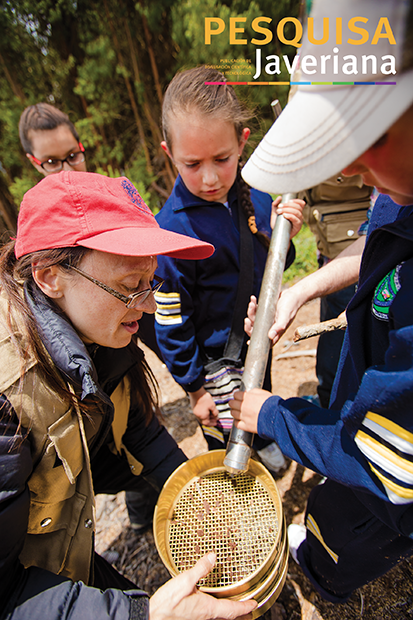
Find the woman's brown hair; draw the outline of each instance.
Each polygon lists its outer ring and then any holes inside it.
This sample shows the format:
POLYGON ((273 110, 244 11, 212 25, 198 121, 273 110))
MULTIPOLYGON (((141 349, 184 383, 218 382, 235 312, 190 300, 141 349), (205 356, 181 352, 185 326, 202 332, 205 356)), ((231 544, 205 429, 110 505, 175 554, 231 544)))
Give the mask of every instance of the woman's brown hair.
MULTIPOLYGON (((20 325, 27 334, 27 339, 13 339, 23 363, 31 351, 36 357, 41 374, 50 387, 63 399, 73 399, 73 394, 66 386, 59 372, 53 363, 41 339, 35 318, 25 297, 23 287, 26 282, 37 287, 32 274, 34 269, 57 265, 71 275, 70 265, 77 267, 83 258, 90 250, 80 247, 60 248, 35 252, 16 259, 14 249, 15 242, 11 241, 0 250, 0 287, 8 302, 7 327, 12 335, 14 331, 13 326, 20 325)), ((140 406, 148 423, 158 408, 157 386, 155 377, 145 361, 143 352, 136 346, 136 363, 128 374, 133 389, 131 393, 131 407, 140 406)), ((97 405, 90 402, 81 402, 81 409, 86 412, 91 410, 97 405)), ((56 313, 62 312, 56 305, 56 313)))
MULTIPOLYGON (((239 141, 240 141, 245 124, 252 115, 240 102, 232 86, 228 84, 223 74, 216 70, 202 66, 176 73, 165 93, 162 110, 162 126, 164 138, 171 153, 173 152, 173 145, 171 127, 174 117, 185 116, 194 110, 206 116, 213 116, 233 124, 239 141)), ((236 178, 239 201, 251 231, 267 249, 269 245, 269 239, 266 234, 257 230, 255 219, 255 210, 251 200, 250 189, 240 174, 242 166, 240 161, 236 178)))
POLYGON ((33 155, 32 150, 32 146, 29 134, 30 131, 49 131, 61 126, 66 125, 77 142, 79 142, 79 135, 74 125, 66 114, 57 108, 47 103, 40 102, 36 104, 28 106, 22 113, 19 122, 19 135, 22 146, 25 152, 33 155))

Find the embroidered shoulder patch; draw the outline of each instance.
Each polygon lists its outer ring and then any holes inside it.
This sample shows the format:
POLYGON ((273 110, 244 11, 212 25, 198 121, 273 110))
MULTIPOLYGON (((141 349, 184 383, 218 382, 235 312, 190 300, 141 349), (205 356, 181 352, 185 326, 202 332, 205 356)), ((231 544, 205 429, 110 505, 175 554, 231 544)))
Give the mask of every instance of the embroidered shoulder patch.
POLYGON ((376 288, 374 294, 372 302, 372 312, 374 316, 380 320, 388 321, 388 318, 390 307, 393 301, 401 287, 399 276, 399 273, 403 263, 398 265, 383 278, 376 288))
POLYGON ((149 208, 143 200, 132 183, 129 180, 125 179, 121 181, 122 187, 128 195, 132 203, 146 212, 152 213, 149 208))

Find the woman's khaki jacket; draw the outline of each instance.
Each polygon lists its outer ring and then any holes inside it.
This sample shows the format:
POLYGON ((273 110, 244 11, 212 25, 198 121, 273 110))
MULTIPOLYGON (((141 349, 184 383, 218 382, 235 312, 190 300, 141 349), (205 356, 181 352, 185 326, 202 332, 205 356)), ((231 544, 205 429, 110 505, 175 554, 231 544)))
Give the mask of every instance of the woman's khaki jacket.
MULTIPOLYGON (((22 339, 21 330, 15 330, 11 335, 5 325, 5 299, 0 295, 0 369, 0 391, 9 401, 20 418, 21 426, 28 432, 32 455, 33 469, 27 482, 30 493, 30 508, 27 534, 20 559, 24 567, 37 566, 77 581, 89 582, 95 524, 95 507, 88 444, 99 431, 104 414, 84 415, 79 407, 77 398, 63 400, 39 377, 39 367, 33 355, 29 353, 23 362, 15 344, 22 339)), ((122 437, 127 424, 129 409, 129 391, 124 378, 111 397, 117 403, 112 427, 118 450, 122 449, 122 437)), ((131 468, 135 474, 140 473, 142 466, 129 454, 131 468)), ((112 415, 110 401, 106 406, 105 415, 112 415)))

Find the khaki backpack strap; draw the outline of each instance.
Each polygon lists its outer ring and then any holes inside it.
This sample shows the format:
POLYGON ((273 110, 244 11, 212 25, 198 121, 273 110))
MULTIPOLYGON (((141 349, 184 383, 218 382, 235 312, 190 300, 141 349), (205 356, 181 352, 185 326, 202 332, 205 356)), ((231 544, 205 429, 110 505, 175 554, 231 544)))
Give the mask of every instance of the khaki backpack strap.
POLYGON ((114 445, 112 451, 119 454, 123 451, 128 461, 131 471, 135 475, 139 475, 143 469, 143 465, 127 450, 123 444, 123 436, 127 428, 130 406, 130 380, 126 375, 111 394, 110 398, 114 406, 114 418, 112 424, 112 431, 114 439, 114 445))

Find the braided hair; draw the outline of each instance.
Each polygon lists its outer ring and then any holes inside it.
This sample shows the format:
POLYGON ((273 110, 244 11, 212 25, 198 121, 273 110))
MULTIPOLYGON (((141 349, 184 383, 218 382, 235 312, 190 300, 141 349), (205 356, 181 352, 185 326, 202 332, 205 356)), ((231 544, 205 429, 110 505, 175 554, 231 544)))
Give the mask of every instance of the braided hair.
MULTIPOLYGON (((178 72, 171 81, 165 93, 162 110, 162 126, 164 139, 171 153, 173 148, 171 127, 173 118, 181 115, 185 116, 195 110, 206 116, 214 116, 233 124, 239 141, 241 139, 245 123, 253 115, 240 103, 232 86, 226 83, 225 75, 214 69, 203 66, 178 72)), ((246 218, 251 231, 267 249, 269 245, 269 238, 265 233, 258 231, 255 219, 255 210, 251 200, 250 189, 241 176, 242 166, 239 162, 236 179, 239 203, 246 218)))
POLYGON ((257 228, 255 217, 255 210, 251 199, 250 188, 248 184, 244 180, 241 175, 242 163, 239 161, 238 166, 237 175, 236 179, 239 204, 247 220, 250 231, 254 234, 263 246, 268 250, 270 242, 270 240, 266 233, 259 231, 257 228))

